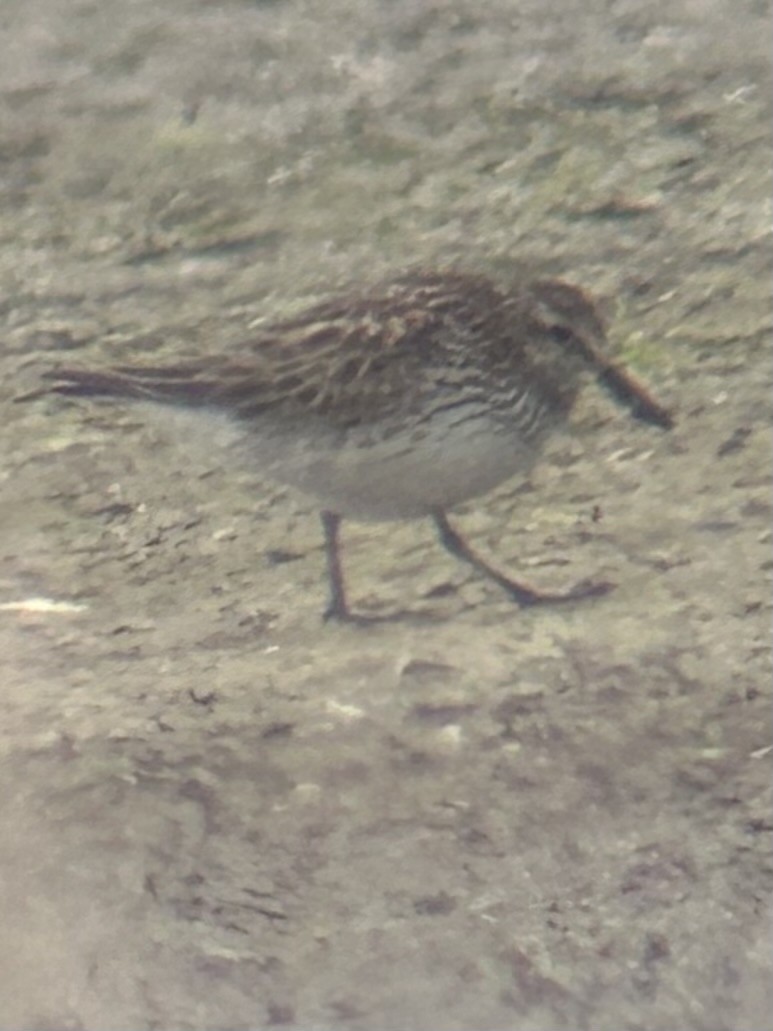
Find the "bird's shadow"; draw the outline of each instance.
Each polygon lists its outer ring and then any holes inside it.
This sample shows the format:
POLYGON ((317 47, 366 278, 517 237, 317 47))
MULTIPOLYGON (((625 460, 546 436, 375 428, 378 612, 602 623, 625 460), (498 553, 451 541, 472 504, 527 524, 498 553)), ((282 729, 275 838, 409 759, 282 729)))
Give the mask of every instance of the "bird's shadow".
POLYGON ((432 625, 439 625, 449 620, 450 616, 448 612, 435 609, 419 609, 407 608, 384 612, 349 612, 344 615, 333 612, 325 612, 322 617, 323 624, 327 626, 331 625, 346 626, 361 628, 382 625, 409 624, 432 625))

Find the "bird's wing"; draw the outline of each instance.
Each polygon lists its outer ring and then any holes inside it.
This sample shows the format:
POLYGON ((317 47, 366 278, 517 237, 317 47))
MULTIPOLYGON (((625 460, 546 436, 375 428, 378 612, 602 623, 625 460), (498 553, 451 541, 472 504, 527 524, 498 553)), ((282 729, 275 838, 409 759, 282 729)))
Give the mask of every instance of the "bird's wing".
POLYGON ((484 289, 486 281, 461 275, 427 274, 407 276, 378 291, 326 301, 293 318, 274 323, 227 355, 216 355, 164 365, 120 365, 101 370, 67 367, 46 374, 59 394, 82 396, 120 396, 193 406, 216 406, 248 420, 269 411, 290 418, 312 414, 333 425, 343 427, 370 421, 383 411, 410 404, 423 389, 428 389, 426 367, 441 363, 442 350, 468 316, 471 281, 484 289))

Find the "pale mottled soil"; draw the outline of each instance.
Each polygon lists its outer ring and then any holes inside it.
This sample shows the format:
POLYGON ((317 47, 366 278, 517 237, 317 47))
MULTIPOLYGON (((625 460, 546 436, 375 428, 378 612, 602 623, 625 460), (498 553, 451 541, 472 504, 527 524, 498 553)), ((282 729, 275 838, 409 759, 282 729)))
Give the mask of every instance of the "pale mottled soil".
POLYGON ((3 396, 0 618, 3 705, 0 782, 0 1028, 7 1029, 254 1029, 261 1028, 768 1031, 770 1023, 770 674, 769 186, 767 5, 759 2, 380 3, 12 2, 2 5, 0 188, 3 396), (452 563, 421 524, 346 528, 346 557, 357 604, 375 611, 415 610, 413 616, 360 629, 322 626, 321 542, 311 504, 228 468, 206 447, 183 452, 130 408, 71 406, 57 400, 11 405, 51 363, 225 348, 262 316, 283 314, 341 282, 423 261, 453 260, 506 275, 514 262, 566 275, 606 298, 615 349, 680 415, 671 435, 639 426, 590 393, 571 436, 557 439, 528 485, 512 483, 457 517, 478 548, 537 583, 556 586, 593 574, 617 581, 613 596, 573 607, 522 612, 452 563), (68 603, 66 611, 29 611, 33 597, 68 603))

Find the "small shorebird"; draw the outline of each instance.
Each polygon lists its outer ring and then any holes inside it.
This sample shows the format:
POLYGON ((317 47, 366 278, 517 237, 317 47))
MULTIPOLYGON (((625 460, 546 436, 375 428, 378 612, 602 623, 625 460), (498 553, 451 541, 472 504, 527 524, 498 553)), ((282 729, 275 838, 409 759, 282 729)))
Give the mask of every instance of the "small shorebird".
POLYGON ((540 279, 503 288, 484 276, 463 271, 411 271, 381 286, 334 297, 292 318, 270 324, 231 352, 159 365, 122 365, 99 369, 62 366, 46 374, 52 391, 69 396, 131 398, 219 413, 233 423, 260 471, 315 496, 320 503, 330 588, 326 617, 356 620, 348 605, 340 558, 339 533, 342 517, 369 520, 432 518, 444 548, 502 587, 519 605, 567 601, 607 592, 609 583, 582 582, 562 593, 544 592, 499 573, 475 553, 449 522, 446 513, 460 503, 487 492, 512 476, 528 474, 548 433, 565 422, 584 381, 593 377, 636 418, 668 430, 673 418, 645 389, 605 354, 606 332, 593 301, 579 288, 555 279, 540 279))

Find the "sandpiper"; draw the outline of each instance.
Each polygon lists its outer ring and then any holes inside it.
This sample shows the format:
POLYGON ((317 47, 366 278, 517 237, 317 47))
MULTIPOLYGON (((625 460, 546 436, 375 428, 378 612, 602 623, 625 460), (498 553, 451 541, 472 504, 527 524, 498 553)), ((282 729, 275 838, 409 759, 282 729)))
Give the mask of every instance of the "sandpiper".
POLYGON ((60 367, 46 374, 55 393, 83 397, 105 396, 132 398, 219 413, 229 418, 260 472, 314 495, 320 505, 330 589, 326 618, 359 621, 348 605, 338 536, 342 518, 382 520, 430 517, 445 548, 504 589, 520 605, 567 601, 606 593, 611 584, 586 580, 561 593, 541 591, 502 574, 476 554, 448 520, 447 511, 516 475, 527 475, 549 433, 566 420, 585 380, 593 377, 636 418, 668 430, 672 415, 605 352, 607 334, 595 304, 582 289, 557 279, 539 279, 503 287, 483 275, 457 270, 417 270, 375 287, 353 291, 316 305, 296 317, 272 323, 230 352, 158 365, 122 365, 103 368, 60 367))

